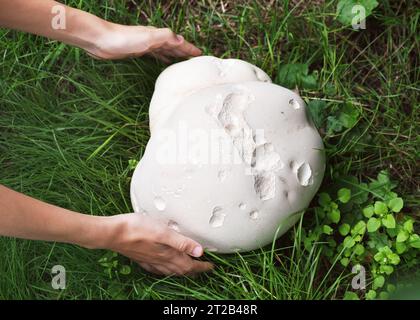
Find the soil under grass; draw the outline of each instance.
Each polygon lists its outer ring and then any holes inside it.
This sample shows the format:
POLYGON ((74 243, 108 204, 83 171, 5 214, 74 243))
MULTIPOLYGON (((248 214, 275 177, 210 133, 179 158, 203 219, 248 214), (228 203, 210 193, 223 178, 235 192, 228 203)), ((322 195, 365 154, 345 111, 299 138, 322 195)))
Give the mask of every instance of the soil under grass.
MULTIPOLYGON (((382 169, 387 169, 398 184, 397 191, 404 198, 407 211, 418 221, 419 189, 418 151, 419 139, 419 10, 413 1, 383 1, 368 20, 366 30, 356 31, 344 27, 334 19, 336 1, 227 1, 222 2, 194 1, 102 1, 84 0, 67 3, 116 22, 170 27, 203 49, 206 54, 244 59, 259 66, 277 82, 279 66, 289 63, 308 63, 311 71, 318 72, 318 89, 301 90, 300 94, 307 100, 322 99, 326 101, 325 118, 337 111, 349 100, 361 106, 356 125, 351 129, 330 133, 325 120, 321 128, 328 154, 328 165, 322 190, 337 176, 350 174, 362 179, 373 177, 382 169)), ((148 139, 148 107, 156 78, 165 66, 147 57, 122 61, 94 61, 80 50, 38 37, 0 29, 0 183, 16 190, 51 203, 87 214, 110 215, 132 211, 129 199, 130 170, 128 160, 140 158, 148 139)), ((93 251, 66 244, 35 242, 6 238, 0 238, 0 299, 89 298, 107 299, 116 298, 147 299, 186 298, 211 299, 328 299, 341 298, 349 271, 328 273, 329 267, 317 249, 305 254, 290 231, 272 247, 240 255, 207 255, 218 266, 213 273, 192 278, 156 277, 143 271, 123 257, 113 257, 104 251, 93 251), (51 267, 58 264, 65 266, 67 271, 67 289, 59 292, 51 287, 51 267), (118 272, 125 265, 132 266, 129 275, 118 272), (117 267, 109 267, 115 260, 117 267)), ((301 226, 297 224, 295 232, 299 234, 301 226)))

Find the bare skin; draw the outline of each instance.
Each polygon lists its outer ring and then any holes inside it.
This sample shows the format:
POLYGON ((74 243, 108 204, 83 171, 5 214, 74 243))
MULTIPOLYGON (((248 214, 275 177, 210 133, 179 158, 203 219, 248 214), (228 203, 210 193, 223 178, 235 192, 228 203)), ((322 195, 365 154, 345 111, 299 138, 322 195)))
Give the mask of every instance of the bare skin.
MULTIPOLYGON (((156 274, 175 275, 191 274, 208 271, 214 268, 212 264, 194 259, 203 255, 203 248, 199 243, 178 233, 145 215, 135 214, 121 214, 108 217, 96 216, 79 213, 52 205, 27 196, 0 185, 0 235, 35 240, 54 241, 74 244, 91 249, 109 249, 127 256, 141 265, 145 269, 156 274)), ((111 23, 83 11, 71 8, 51 0, 0 0, 0 26, 31 33, 57 40, 83 49, 91 56, 102 59, 117 59, 147 55, 153 56, 167 62, 172 58, 183 58, 200 55, 201 51, 182 37, 173 33, 170 29, 139 26, 127 26, 111 23), (60 6, 65 11, 66 29, 53 28, 52 23, 54 6, 60 6)))
POLYGON ((69 44, 83 49, 90 55, 103 59, 117 59, 147 55, 154 56, 168 63, 171 58, 183 58, 201 55, 201 50, 167 28, 157 28, 150 26, 127 26, 109 22, 86 12, 77 9, 71 8, 52 0, 0 0, 0 27, 10 28, 43 36, 69 44), (60 11, 65 13, 65 29, 57 28, 63 24, 57 24, 58 20, 53 20, 59 17, 60 11))

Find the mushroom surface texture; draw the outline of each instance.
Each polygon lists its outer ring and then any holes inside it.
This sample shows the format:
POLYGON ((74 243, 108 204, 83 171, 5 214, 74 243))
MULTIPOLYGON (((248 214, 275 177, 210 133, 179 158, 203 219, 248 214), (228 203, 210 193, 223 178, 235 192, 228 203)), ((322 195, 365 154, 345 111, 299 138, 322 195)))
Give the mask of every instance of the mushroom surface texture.
POLYGON ((206 250, 222 253, 253 250, 268 244, 284 233, 299 220, 320 186, 325 170, 325 156, 322 140, 310 117, 304 102, 295 92, 274 84, 265 72, 253 65, 241 60, 202 56, 172 65, 163 71, 157 80, 149 111, 151 136, 143 156, 134 172, 131 183, 131 200, 135 213, 146 214, 160 220, 171 228, 201 243, 206 250))

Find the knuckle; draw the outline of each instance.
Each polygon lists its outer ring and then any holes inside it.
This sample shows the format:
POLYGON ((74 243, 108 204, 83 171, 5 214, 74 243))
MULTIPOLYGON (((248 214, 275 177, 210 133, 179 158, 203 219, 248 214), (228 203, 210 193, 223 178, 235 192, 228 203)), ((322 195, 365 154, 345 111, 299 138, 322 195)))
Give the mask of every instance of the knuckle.
POLYGON ((183 241, 179 243, 178 248, 179 251, 183 252, 187 251, 188 247, 188 242, 184 241, 183 241))
POLYGON ((166 261, 168 257, 168 252, 166 248, 162 247, 158 247, 155 253, 155 255, 157 258, 157 259, 161 260, 166 261))
POLYGON ((165 35, 170 36, 174 35, 174 32, 169 28, 163 28, 162 31, 165 35))

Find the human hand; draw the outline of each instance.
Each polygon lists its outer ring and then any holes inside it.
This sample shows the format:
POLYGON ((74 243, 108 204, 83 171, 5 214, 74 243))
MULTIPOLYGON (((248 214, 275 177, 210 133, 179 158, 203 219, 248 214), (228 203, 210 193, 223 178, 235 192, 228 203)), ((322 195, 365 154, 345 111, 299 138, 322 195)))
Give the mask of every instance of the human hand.
POLYGON ((167 28, 157 28, 149 26, 127 26, 109 22, 84 11, 66 6, 53 0, 16 0, 12 1, 0 0, 0 26, 32 33, 60 41, 83 49, 92 56, 102 59, 117 59, 141 56, 147 54, 160 59, 166 62, 170 62, 170 58, 184 58, 201 55, 201 50, 167 28), (52 10, 58 6, 64 9, 66 25, 63 29, 52 27, 52 10))
POLYGON ((166 63, 170 63, 170 58, 186 58, 201 55, 202 51, 187 41, 180 35, 178 35, 168 28, 157 28, 150 26, 128 26, 116 24, 110 24, 105 29, 101 36, 95 41, 95 45, 85 48, 88 54, 97 58, 104 59, 118 59, 148 55, 158 58, 166 63))
POLYGON ((191 274, 208 271, 213 268, 213 264, 194 259, 191 257, 200 257, 203 253, 203 247, 195 241, 184 236, 171 229, 165 225, 145 215, 137 214, 121 214, 109 217, 106 217, 110 232, 106 232, 105 235, 108 239, 105 243, 105 247, 128 257, 136 262, 147 271, 158 274, 171 275, 178 275, 191 274))
POLYGON ((160 222, 145 215, 137 214, 123 214, 112 216, 95 216, 72 211, 52 205, 30 197, 0 185, 0 235, 36 240, 52 241, 76 244, 91 249, 109 249, 120 253, 136 261, 145 269, 151 272, 168 275, 173 274, 179 275, 196 273, 211 270, 213 266, 211 263, 196 260, 191 257, 201 257, 203 253, 202 245, 176 232, 160 222))

